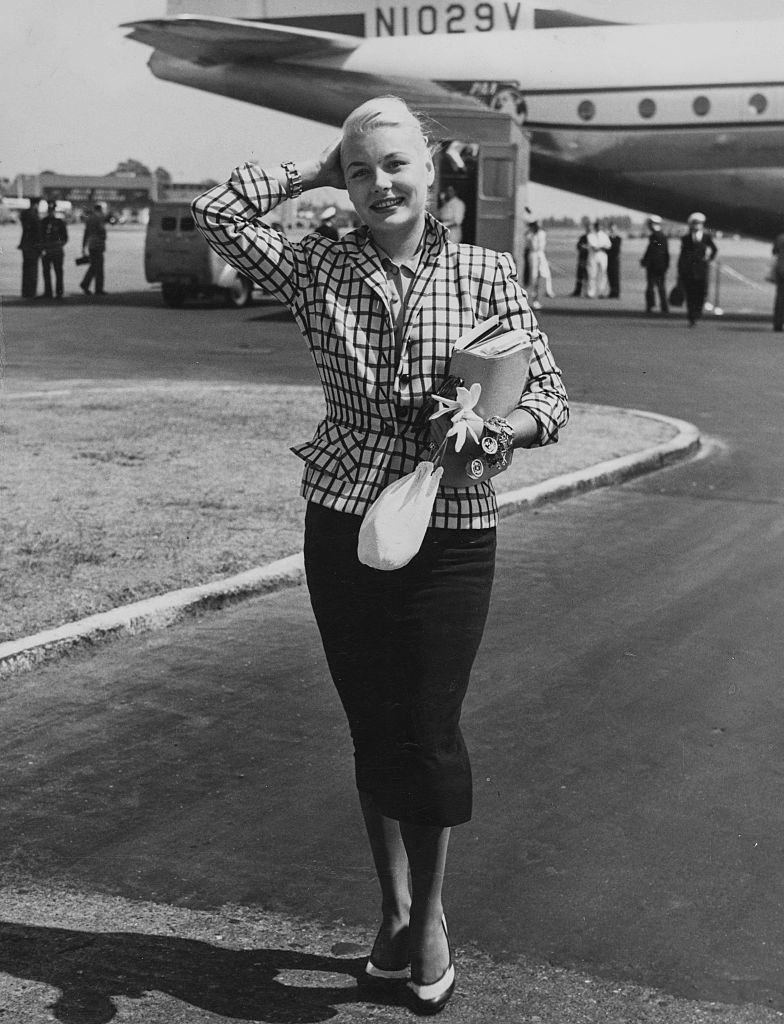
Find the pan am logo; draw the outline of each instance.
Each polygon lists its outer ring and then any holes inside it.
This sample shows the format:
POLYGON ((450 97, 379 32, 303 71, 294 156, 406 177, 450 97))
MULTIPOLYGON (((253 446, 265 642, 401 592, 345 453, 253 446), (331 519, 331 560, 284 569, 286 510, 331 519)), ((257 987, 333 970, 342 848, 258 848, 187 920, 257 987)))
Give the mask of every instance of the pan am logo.
POLYGON ((500 84, 489 101, 491 109, 504 112, 510 115, 517 125, 522 127, 526 122, 528 110, 526 101, 516 86, 507 84, 500 84))
POLYGON ((375 9, 375 33, 376 37, 391 36, 424 35, 521 30, 527 27, 526 10, 519 0, 497 0, 474 3, 445 2, 441 1, 428 4, 379 5, 375 9))
POLYGON ((444 81, 439 84, 449 89, 473 97, 494 110, 509 114, 518 126, 525 126, 528 114, 527 102, 516 82, 508 81, 444 81))

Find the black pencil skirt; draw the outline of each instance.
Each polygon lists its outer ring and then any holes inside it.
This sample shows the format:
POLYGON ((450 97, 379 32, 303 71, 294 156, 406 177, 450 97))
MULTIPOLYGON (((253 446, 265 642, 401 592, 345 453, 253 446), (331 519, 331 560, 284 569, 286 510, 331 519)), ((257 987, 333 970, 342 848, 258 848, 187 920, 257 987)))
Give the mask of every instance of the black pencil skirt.
POLYGON ((362 517, 338 512, 310 502, 306 514, 304 554, 308 589, 332 677, 346 713, 354 746, 356 784, 360 791, 372 794, 376 808, 386 816, 403 822, 448 827, 471 819, 472 786, 470 762, 459 724, 462 704, 488 612, 495 562, 496 528, 477 530, 428 529, 421 551, 406 567, 390 572, 371 569, 357 560, 357 540, 362 517))

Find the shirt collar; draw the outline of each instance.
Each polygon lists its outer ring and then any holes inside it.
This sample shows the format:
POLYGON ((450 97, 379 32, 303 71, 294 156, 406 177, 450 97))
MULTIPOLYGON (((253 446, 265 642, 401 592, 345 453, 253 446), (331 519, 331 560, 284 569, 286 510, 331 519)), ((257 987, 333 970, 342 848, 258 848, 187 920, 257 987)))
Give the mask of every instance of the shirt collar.
POLYGON ((412 276, 416 274, 420 264, 422 256, 422 244, 421 242, 415 253, 409 258, 396 261, 392 259, 378 243, 371 238, 372 243, 377 252, 382 265, 386 269, 390 266, 393 273, 399 270, 407 270, 412 276))

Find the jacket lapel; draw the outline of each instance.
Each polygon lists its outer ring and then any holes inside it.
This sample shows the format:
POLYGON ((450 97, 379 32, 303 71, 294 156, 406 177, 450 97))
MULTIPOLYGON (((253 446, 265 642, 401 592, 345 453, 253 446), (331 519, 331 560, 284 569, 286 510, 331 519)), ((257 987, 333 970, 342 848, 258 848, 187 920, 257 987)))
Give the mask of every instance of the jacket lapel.
POLYGON ((420 267, 407 298, 406 314, 403 326, 403 335, 400 360, 401 364, 406 355, 412 328, 421 314, 424 301, 432 292, 435 275, 440 263, 445 257, 446 232, 442 225, 427 213, 420 267))

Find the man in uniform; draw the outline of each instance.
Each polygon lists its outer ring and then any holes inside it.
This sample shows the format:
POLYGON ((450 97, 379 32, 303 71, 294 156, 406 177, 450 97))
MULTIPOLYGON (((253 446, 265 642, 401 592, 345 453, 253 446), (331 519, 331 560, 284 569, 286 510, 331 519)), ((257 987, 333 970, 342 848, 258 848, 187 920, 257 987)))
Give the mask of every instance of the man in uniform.
POLYGON ((701 317, 707 293, 709 265, 716 256, 718 249, 710 234, 705 229, 706 216, 701 213, 693 213, 688 220, 689 231, 682 237, 678 268, 679 279, 685 293, 689 326, 693 328, 701 317))
POLYGON ((666 284, 666 275, 669 268, 670 260, 667 236, 663 233, 661 219, 657 216, 648 217, 649 238, 647 247, 640 261, 646 272, 646 288, 645 292, 646 310, 649 314, 653 312, 655 304, 655 295, 658 294, 661 314, 666 316, 669 311, 666 284))
POLYGON ((80 284, 82 291, 88 295, 90 291, 90 285, 95 279, 95 295, 101 295, 106 294, 104 290, 104 256, 106 245, 106 234, 105 217, 102 204, 96 203, 85 224, 82 246, 83 253, 89 255, 89 266, 80 284))
POLYGON ((55 278, 55 297, 62 300, 64 287, 63 265, 64 261, 64 246, 68 240, 68 234, 65 222, 55 215, 56 205, 55 200, 49 200, 47 205, 48 209, 47 215, 40 223, 41 232, 42 256, 45 297, 53 298, 52 277, 53 270, 55 278))
POLYGON ((37 197, 29 198, 29 208, 20 212, 20 222, 22 229, 22 233, 18 248, 22 253, 22 277, 21 296, 26 299, 35 299, 37 295, 38 277, 38 266, 41 255, 41 244, 40 223, 38 209, 39 201, 37 197))
POLYGON ((444 200, 438 210, 438 219, 448 228, 451 241, 459 244, 462 239, 462 227, 465 216, 466 208, 465 203, 458 197, 454 186, 448 185, 444 194, 444 200))

